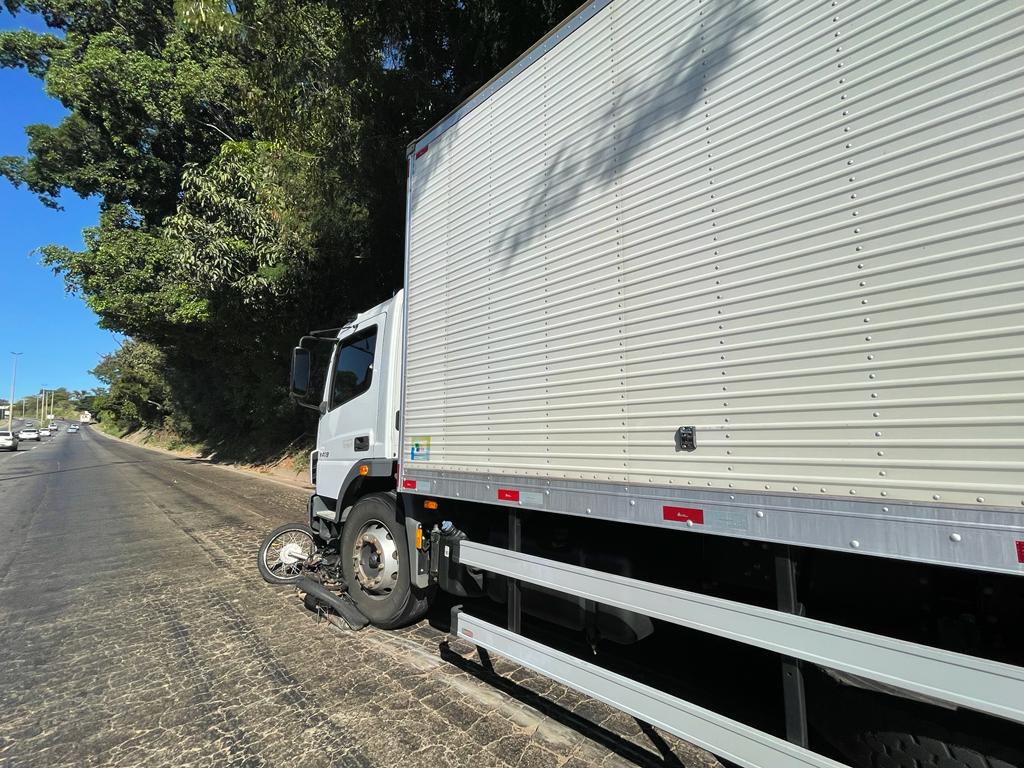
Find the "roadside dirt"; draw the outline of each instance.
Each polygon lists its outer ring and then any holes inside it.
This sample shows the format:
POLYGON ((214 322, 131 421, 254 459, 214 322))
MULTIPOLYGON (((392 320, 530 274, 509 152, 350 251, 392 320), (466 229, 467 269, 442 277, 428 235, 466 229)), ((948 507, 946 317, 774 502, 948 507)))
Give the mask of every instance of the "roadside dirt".
POLYGON ((202 446, 183 444, 180 437, 172 433, 148 429, 139 430, 120 437, 105 431, 97 425, 92 428, 95 433, 111 439, 118 440, 151 450, 167 454, 204 462, 245 473, 254 474, 295 487, 312 490, 313 486, 309 482, 308 467, 302 464, 301 457, 309 455, 302 452, 283 452, 282 456, 270 462, 252 464, 219 459, 219 451, 206 449, 202 446))

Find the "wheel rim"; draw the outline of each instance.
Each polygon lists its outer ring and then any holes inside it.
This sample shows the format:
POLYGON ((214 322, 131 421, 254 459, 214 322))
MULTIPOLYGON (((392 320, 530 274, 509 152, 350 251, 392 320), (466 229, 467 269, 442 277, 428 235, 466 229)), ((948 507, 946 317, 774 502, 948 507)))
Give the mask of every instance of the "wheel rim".
POLYGON ((277 578, 288 579, 296 579, 301 573, 302 565, 312 557, 314 550, 313 538, 307 532, 296 530, 291 530, 282 533, 272 539, 264 551, 263 558, 264 564, 269 572, 277 578))
POLYGON ((363 525, 356 537, 351 554, 354 574, 363 591, 374 597, 385 597, 397 586, 399 574, 399 557, 398 548, 391 533, 381 521, 372 520, 363 525))

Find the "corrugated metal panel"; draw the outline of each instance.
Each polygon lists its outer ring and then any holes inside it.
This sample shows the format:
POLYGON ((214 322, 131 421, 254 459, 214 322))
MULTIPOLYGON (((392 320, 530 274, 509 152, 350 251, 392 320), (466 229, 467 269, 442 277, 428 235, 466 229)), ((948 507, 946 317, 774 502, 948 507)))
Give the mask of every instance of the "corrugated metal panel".
POLYGON ((614 0, 419 150, 413 165, 409 258, 405 456, 414 440, 431 439, 424 468, 542 477, 1019 507, 1024 503, 1024 269, 1022 17, 1019 2, 698 2, 614 0), (672 436, 683 425, 697 426, 697 451, 677 453, 672 436))

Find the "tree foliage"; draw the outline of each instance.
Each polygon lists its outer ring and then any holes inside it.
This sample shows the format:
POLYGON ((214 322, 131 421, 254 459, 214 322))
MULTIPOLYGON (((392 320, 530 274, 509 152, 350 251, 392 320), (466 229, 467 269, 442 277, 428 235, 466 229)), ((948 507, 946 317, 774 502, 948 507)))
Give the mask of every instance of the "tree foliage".
POLYGON ((109 387, 98 404, 98 413, 112 419, 123 430, 135 429, 145 425, 161 424, 171 410, 169 389, 163 373, 166 362, 160 350, 152 344, 129 340, 118 351, 104 356, 91 373, 109 387))
POLYGON ((164 236, 160 228, 148 226, 123 203, 117 203, 101 213, 99 225, 84 230, 85 251, 76 251, 63 246, 42 247, 43 263, 62 272, 69 289, 81 294, 100 319, 101 326, 130 335, 164 340, 171 336, 180 328, 187 328, 207 319, 208 313, 204 300, 185 279, 184 266, 177 257, 174 244, 164 236))
POLYGON ((52 53, 61 46, 60 39, 52 35, 41 35, 25 30, 5 32, 0 39, 0 67, 11 68, 24 67, 33 75, 40 77, 45 75, 52 53))
POLYGON ((283 297, 293 300, 304 285, 295 285, 295 279, 316 256, 308 224, 293 212, 302 203, 291 199, 290 181, 301 175, 306 162, 279 143, 250 141, 224 143, 217 157, 205 166, 194 165, 185 169, 182 181, 182 200, 175 215, 167 219, 166 233, 177 249, 181 267, 196 287, 210 295, 229 295, 242 304, 270 309, 283 297))
POLYGON ((224 433, 296 432, 301 418, 285 399, 283 388, 291 345, 306 329, 329 326, 400 288, 404 234, 405 147, 572 10, 577 0, 242 0, 226 3, 209 0, 4 0, 8 11, 39 14, 53 30, 48 35, 22 31, 0 33, 0 67, 26 67, 70 112, 58 126, 28 125, 29 155, 0 158, 0 174, 55 206, 67 191, 101 200, 100 222, 86 231, 83 251, 44 246, 43 259, 97 312, 103 325, 133 339, 95 370, 109 386, 107 408, 131 423, 172 422, 200 439, 224 433))

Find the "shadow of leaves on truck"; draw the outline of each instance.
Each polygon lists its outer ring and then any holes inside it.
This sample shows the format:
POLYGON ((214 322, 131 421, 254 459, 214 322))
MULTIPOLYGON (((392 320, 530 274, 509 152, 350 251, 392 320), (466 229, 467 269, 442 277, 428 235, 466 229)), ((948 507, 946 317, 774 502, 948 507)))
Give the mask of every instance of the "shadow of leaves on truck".
POLYGON ((546 231, 546 224, 571 212, 584 194, 596 186, 606 188, 613 184, 618 173, 628 166, 642 148, 691 113, 703 100, 705 89, 729 62, 736 50, 738 37, 756 25, 758 15, 752 4, 736 0, 713 0, 703 5, 701 16, 687 16, 687 28, 679 30, 681 39, 670 61, 659 66, 660 76, 651 78, 639 73, 615 84, 621 94, 605 111, 591 140, 584 143, 573 140, 562 142, 551 159, 527 186, 534 194, 528 206, 512 213, 501 231, 497 245, 504 254, 501 260, 501 270, 509 270, 518 255, 546 231), (619 120, 628 123, 624 129, 619 120))

